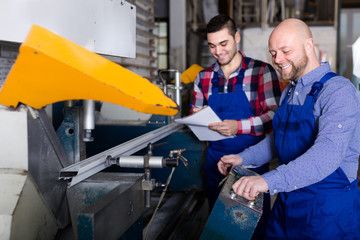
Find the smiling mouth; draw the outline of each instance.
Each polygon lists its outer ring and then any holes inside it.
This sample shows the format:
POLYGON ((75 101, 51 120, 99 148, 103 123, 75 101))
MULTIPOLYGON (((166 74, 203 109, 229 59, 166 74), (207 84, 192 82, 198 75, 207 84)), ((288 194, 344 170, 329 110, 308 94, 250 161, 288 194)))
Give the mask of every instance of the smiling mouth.
POLYGON ((217 59, 221 60, 225 59, 226 55, 222 55, 217 57, 219 58, 217 59))
POLYGON ((285 66, 279 68, 281 68, 281 70, 285 70, 290 67, 290 64, 285 66))

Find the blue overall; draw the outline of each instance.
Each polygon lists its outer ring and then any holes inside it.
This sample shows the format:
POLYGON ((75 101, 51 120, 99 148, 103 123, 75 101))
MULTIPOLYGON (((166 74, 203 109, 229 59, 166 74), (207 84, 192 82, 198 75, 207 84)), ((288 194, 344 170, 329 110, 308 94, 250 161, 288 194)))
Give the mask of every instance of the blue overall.
MULTIPOLYGON (((358 229, 358 224, 360 216, 356 216, 360 211, 360 193, 357 186, 358 179, 351 184, 340 166, 336 171, 321 181, 306 187, 290 192, 283 192, 279 193, 270 216, 265 239, 360 239, 360 229, 358 229)), ((287 104, 288 99, 292 89, 290 89, 282 104, 277 111, 273 120, 273 127, 276 147, 278 155, 279 164, 286 164, 295 159, 307 151, 314 143, 317 133, 313 111, 314 104, 320 91, 327 80, 337 74, 331 72, 326 74, 319 82, 315 82, 303 105, 293 105, 287 104)))
MULTIPOLYGON (((217 163, 223 155, 236 154, 242 151, 246 148, 257 143, 262 140, 265 136, 240 135, 236 135, 236 137, 222 140, 209 142, 209 145, 207 151, 207 159, 204 167, 207 183, 207 193, 210 209, 213 207, 221 189, 218 185, 219 183, 224 177, 218 170, 217 163)), ((214 111, 218 115, 221 120, 230 119, 228 120, 245 119, 254 116, 254 112, 243 90, 244 69, 242 69, 237 77, 234 91, 232 92, 221 94, 218 93, 218 75, 215 71, 212 81, 212 95, 209 97, 208 104, 214 111)), ((263 204, 269 208, 264 210, 268 212, 262 221, 266 221, 270 211, 270 196, 267 196, 268 200, 263 204)), ((268 164, 252 170, 261 174, 268 171, 268 164)))

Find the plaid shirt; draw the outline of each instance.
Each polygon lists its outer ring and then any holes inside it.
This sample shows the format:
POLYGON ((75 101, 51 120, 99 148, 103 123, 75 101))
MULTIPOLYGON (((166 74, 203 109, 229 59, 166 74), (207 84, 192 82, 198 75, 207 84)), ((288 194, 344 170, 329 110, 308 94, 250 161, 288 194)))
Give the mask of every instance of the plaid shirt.
POLYGON ((193 105, 199 107, 207 105, 208 100, 212 93, 212 85, 211 81, 215 72, 218 72, 219 84, 218 88, 219 94, 224 94, 235 91, 236 78, 240 71, 240 67, 245 70, 243 82, 243 89, 252 108, 254 113, 254 116, 247 119, 236 119, 238 122, 238 134, 248 134, 256 136, 262 135, 271 131, 272 129, 272 120, 276 110, 277 110, 281 93, 280 84, 278 77, 274 69, 271 65, 261 61, 248 58, 240 51, 238 52, 242 55, 242 59, 246 59, 250 61, 242 61, 238 69, 231 73, 228 80, 225 79, 223 72, 218 62, 202 71, 198 74, 194 83, 194 96, 193 105))

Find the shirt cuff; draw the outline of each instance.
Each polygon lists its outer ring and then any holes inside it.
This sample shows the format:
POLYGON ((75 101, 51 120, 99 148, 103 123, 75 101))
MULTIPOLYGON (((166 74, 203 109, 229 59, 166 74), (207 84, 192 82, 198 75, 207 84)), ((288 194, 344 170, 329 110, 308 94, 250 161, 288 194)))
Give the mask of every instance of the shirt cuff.
POLYGON ((268 185, 270 195, 273 195, 279 192, 284 192, 282 185, 283 180, 281 180, 281 178, 277 170, 272 170, 262 175, 263 179, 264 178, 268 185))
POLYGON ((251 132, 251 121, 248 119, 237 120, 238 126, 238 134, 250 134, 251 132))

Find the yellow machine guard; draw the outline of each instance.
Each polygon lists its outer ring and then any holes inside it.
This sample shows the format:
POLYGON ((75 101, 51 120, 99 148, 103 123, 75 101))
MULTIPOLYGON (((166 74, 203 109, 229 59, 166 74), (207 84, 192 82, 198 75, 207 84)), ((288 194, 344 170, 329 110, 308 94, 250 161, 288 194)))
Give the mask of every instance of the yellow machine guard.
POLYGON ((175 115, 178 111, 178 105, 163 93, 161 89, 147 80, 111 61, 84 48, 37 25, 33 25, 26 39, 20 47, 20 53, 3 86, 0 93, 0 104, 15 107, 20 103, 39 109, 49 104, 65 100, 88 99, 113 103, 144 113, 167 115, 175 115))
POLYGON ((204 68, 196 64, 194 64, 191 66, 181 74, 181 82, 185 83, 183 84, 188 84, 194 82, 198 73, 202 70, 204 69, 204 68))

